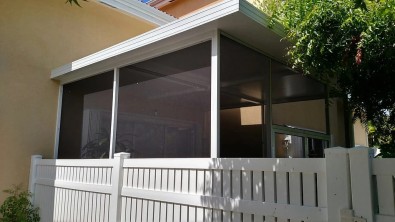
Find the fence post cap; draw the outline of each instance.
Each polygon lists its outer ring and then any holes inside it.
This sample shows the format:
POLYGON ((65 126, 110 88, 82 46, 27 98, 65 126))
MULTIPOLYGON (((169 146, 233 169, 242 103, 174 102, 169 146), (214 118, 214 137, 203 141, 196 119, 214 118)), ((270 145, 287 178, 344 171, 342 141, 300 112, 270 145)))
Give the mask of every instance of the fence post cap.
POLYGON ((42 159, 42 155, 33 155, 32 154, 31 159, 42 159))
POLYGON ((118 158, 122 158, 127 159, 125 158, 130 158, 130 153, 122 152, 118 153, 116 153, 115 152, 114 157, 118 158))

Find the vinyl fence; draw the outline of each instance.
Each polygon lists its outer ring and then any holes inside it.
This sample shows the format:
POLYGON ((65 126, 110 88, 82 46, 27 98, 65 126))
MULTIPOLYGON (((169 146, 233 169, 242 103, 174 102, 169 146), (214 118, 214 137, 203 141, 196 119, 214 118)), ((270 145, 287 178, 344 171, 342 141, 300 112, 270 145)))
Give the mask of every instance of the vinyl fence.
POLYGON ((395 160, 385 159, 370 159, 367 148, 346 149, 342 148, 331 148, 326 150, 326 158, 318 159, 278 159, 272 158, 244 159, 129 159, 129 154, 122 153, 116 154, 114 159, 100 160, 44 160, 39 156, 32 156, 30 191, 34 193, 34 204, 39 206, 42 221, 82 221, 183 222, 220 222, 224 221, 261 222, 284 222, 365 221, 395 221, 394 188, 395 160))

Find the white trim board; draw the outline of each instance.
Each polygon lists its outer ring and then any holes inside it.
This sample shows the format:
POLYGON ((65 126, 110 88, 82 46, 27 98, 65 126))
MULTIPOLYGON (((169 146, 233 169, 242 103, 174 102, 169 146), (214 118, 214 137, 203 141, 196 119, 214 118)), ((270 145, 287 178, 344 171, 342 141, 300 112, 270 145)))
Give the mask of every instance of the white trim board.
POLYGON ((81 79, 81 75, 86 77, 101 73, 104 71, 132 63, 130 58, 142 54, 146 54, 149 59, 150 51, 156 48, 164 47, 170 42, 175 42, 188 37, 199 35, 204 32, 214 31, 219 29, 253 45, 259 47, 274 59, 280 60, 284 60, 285 50, 289 43, 281 41, 283 34, 281 26, 269 29, 267 16, 244 0, 225 0, 210 7, 201 10, 188 16, 159 27, 153 30, 93 54, 53 70, 51 74, 51 78, 59 80, 63 83, 81 79))
POLYGON ((168 14, 148 5, 137 0, 99 0, 99 2, 109 6, 120 10, 127 14, 139 17, 147 21, 160 26, 176 20, 176 18, 168 14))

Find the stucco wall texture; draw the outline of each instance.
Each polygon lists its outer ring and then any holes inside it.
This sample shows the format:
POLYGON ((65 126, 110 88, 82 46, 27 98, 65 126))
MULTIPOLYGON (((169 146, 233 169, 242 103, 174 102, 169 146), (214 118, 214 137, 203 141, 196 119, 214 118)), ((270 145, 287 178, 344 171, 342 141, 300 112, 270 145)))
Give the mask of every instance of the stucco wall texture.
MULTIPOLYGON (((65 4, 65 0, 9 0, 0 2, 0 141, 0 191, 20 183, 27 187, 28 181, 31 155, 40 154, 47 158, 53 157, 59 84, 50 79, 50 71, 55 68, 147 31, 155 27, 154 25, 114 10, 91 0, 89 3, 82 3, 82 8, 65 4)), ((0 204, 6 196, 0 192, 0 204)))

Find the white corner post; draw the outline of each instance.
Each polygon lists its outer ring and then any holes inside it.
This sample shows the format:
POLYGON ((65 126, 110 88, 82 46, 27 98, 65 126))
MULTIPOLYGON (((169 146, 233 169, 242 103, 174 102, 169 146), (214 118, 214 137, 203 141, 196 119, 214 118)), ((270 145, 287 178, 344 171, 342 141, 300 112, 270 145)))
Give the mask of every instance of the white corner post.
POLYGON ((326 170, 327 178, 327 194, 328 216, 328 221, 333 222, 341 222, 341 215, 345 209, 351 209, 351 199, 350 176, 349 165, 348 150, 344 148, 337 147, 335 148, 331 148, 325 149, 326 170))
POLYGON ((130 154, 129 153, 125 153, 121 152, 123 153, 116 153, 113 160, 114 162, 112 174, 112 182, 111 187, 112 185, 112 190, 110 200, 110 204, 109 221, 113 221, 116 222, 121 221, 122 200, 121 195, 123 184, 123 170, 124 160, 130 158, 130 154))
POLYGON ((111 127, 110 144, 109 159, 113 158, 114 152, 115 154, 116 144, 116 137, 117 123, 118 103, 119 82, 119 68, 115 68, 114 71, 113 90, 112 106, 111 121, 111 127))
MULTIPOLYGON (((30 193, 34 193, 35 189, 35 185, 37 176, 37 166, 39 161, 42 160, 42 156, 40 155, 34 155, 32 156, 31 157, 30 175, 29 178, 29 191, 30 193)), ((34 199, 32 196, 32 201, 34 204, 34 199)))
POLYGON ((220 154, 220 126, 219 128, 220 120, 220 103, 219 99, 220 93, 220 33, 218 29, 213 34, 211 48, 211 138, 210 147, 211 151, 210 156, 212 158, 218 158, 220 154))
POLYGON ((360 147, 356 148, 348 149, 350 161, 351 182, 352 200, 352 205, 354 212, 354 217, 360 217, 364 218, 368 222, 373 222, 374 220, 373 204, 372 187, 372 168, 371 164, 370 151, 374 151, 366 147, 360 147))
POLYGON ((63 85, 60 85, 59 88, 58 96, 57 113, 56 125, 55 134, 54 152, 53 158, 56 159, 58 158, 59 139, 60 133, 61 115, 62 106, 63 94, 63 85))

